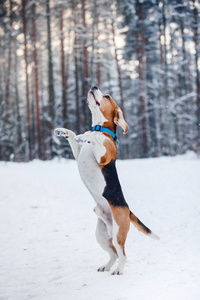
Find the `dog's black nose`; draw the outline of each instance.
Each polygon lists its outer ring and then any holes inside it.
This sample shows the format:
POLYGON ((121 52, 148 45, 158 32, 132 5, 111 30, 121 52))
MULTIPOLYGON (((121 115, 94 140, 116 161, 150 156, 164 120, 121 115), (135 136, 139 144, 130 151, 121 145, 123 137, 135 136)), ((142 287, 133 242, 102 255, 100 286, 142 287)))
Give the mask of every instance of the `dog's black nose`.
POLYGON ((98 87, 94 86, 93 88, 92 86, 92 90, 93 90, 97 89, 98 91, 98 87))

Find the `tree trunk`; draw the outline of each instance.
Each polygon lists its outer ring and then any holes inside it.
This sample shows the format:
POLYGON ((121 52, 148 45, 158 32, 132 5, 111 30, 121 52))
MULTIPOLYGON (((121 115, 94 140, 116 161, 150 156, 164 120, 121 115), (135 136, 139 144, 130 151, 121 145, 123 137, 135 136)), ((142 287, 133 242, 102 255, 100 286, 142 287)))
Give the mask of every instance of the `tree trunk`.
POLYGON ((28 60, 27 41, 27 35, 26 16, 26 0, 22 0, 22 13, 23 25, 24 43, 24 52, 25 68, 26 86, 26 123, 27 121, 26 127, 27 143, 28 143, 27 147, 26 147, 28 151, 26 154, 26 160, 28 161, 32 158, 31 149, 31 138, 30 129, 31 131, 30 124, 30 104, 29 89, 29 85, 28 66, 28 60))
POLYGON ((117 49, 115 37, 115 30, 114 23, 112 20, 112 37, 114 49, 115 57, 116 66, 117 70, 118 77, 118 81, 120 93, 120 105, 124 115, 125 120, 126 118, 125 114, 124 101, 123 91, 122 82, 121 70, 120 68, 118 56, 117 51, 117 49))
POLYGON ((147 112, 147 102, 146 83, 145 85, 146 77, 146 69, 145 48, 145 43, 144 34, 143 21, 144 23, 143 14, 143 4, 138 1, 136 3, 136 10, 138 14, 138 23, 136 36, 137 42, 137 56, 139 63, 138 69, 139 77, 139 112, 138 110, 139 118, 139 127, 141 139, 141 149, 140 149, 142 158, 143 157, 148 157, 149 155, 149 147, 150 139, 149 128, 147 112))
MULTIPOLYGON (((46 4, 47 24, 47 38, 48 58, 48 82, 49 102, 49 111, 50 121, 49 126, 50 136, 51 136, 53 128, 55 127, 55 101, 54 84, 53 71, 52 52, 51 32, 51 23, 50 16, 51 18, 50 11, 49 0, 46 0, 46 4)), ((52 139, 50 139, 50 146, 49 144, 50 150, 50 157, 52 157, 53 146, 52 145, 52 139)))
POLYGON ((163 128, 163 150, 162 148, 163 154, 168 155, 169 153, 169 138, 168 134, 169 130, 169 120, 168 116, 169 112, 168 95, 168 71, 167 54, 167 50, 166 31, 166 17, 165 4, 165 0, 162 0, 162 19, 163 27, 164 47, 164 67, 163 86, 164 90, 163 97, 164 95, 163 104, 163 114, 162 112, 163 118, 162 122, 163 128))
POLYGON ((68 116, 67 109, 67 82, 65 68, 65 57, 64 46, 64 42, 63 23, 63 7, 61 4, 60 9, 60 34, 61 52, 61 68, 62 86, 62 111, 63 123, 63 127, 67 127, 68 119, 67 114, 68 116))
MULTIPOLYGON (((162 114, 161 103, 163 102, 164 94, 164 73, 163 75, 164 69, 164 51, 162 43, 162 36, 163 38, 162 32, 162 28, 161 11, 160 13, 158 22, 159 34, 159 48, 160 52, 159 56, 160 60, 160 83, 159 96, 157 100, 156 117, 157 123, 156 121, 156 126, 157 146, 157 155, 160 156, 162 155, 162 150, 161 143, 162 145, 161 138, 161 130, 162 114)), ((160 1, 161 0, 157 0, 157 2, 158 10, 160 11, 159 5, 160 1)))
POLYGON ((72 3, 72 7, 74 23, 75 30, 74 37, 74 56, 75 74, 75 96, 76 108, 75 106, 76 114, 76 131, 78 135, 80 132, 80 113, 79 96, 79 82, 78 69, 78 42, 76 30, 77 22, 77 13, 76 15, 77 4, 73 2, 72 3))
POLYGON ((13 16, 12 18, 13 10, 13 4, 12 0, 9 0, 9 8, 10 18, 10 22, 9 27, 10 25, 9 32, 9 40, 8 57, 8 67, 7 71, 6 86, 6 96, 5 94, 6 102, 6 111, 8 112, 10 108, 10 99, 9 101, 10 95, 10 91, 11 71, 12 51, 12 31, 11 33, 12 28, 13 16))
POLYGON ((101 85, 101 65, 100 61, 101 57, 99 46, 99 33, 98 35, 99 27, 99 16, 97 16, 97 36, 96 34, 97 38, 97 45, 98 43, 97 50, 97 85, 100 89, 101 85))
POLYGON ((195 58, 196 76, 196 108, 197 106, 196 113, 196 118, 197 136, 197 147, 199 152, 200 150, 200 72, 198 66, 199 55, 198 54, 199 41, 198 40, 198 14, 197 1, 195 0, 193 0, 193 15, 194 19, 193 26, 194 35, 195 51, 195 58))
POLYGON ((32 6, 32 32, 33 50, 34 69, 35 93, 36 107, 36 119, 37 137, 37 150, 38 158, 42 158, 41 139, 41 133, 40 118, 40 114, 39 95, 38 74, 38 68, 37 49, 36 44, 37 40, 36 33, 36 12, 35 3, 33 3, 32 6))
POLYGON ((18 74, 17 70, 18 62, 18 58, 16 52, 15 53, 15 59, 14 70, 15 78, 14 76, 15 84, 15 116, 14 114, 15 125, 13 126, 13 130, 14 148, 14 160, 18 162, 23 160, 23 150, 24 146, 22 140, 22 133, 21 118, 19 104, 19 92, 18 85, 19 87, 18 78, 18 74))
POLYGON ((7 161, 8 160, 10 159, 10 154, 14 153, 13 152, 12 136, 11 130, 13 129, 11 124, 13 120, 11 115, 12 111, 12 106, 10 93, 11 91, 11 82, 12 74, 11 70, 12 66, 12 51, 14 50, 13 45, 12 29, 13 23, 13 0, 9 0, 9 7, 8 11, 10 16, 8 29, 8 55, 6 59, 7 59, 7 70, 5 67, 5 100, 3 104, 3 127, 4 139, 2 149, 3 147, 3 159, 7 161))
MULTIPOLYGON (((112 27, 112 37, 114 49, 115 58, 116 66, 118 77, 118 82, 120 94, 120 107, 122 110, 124 117, 125 121, 126 119, 126 114, 124 104, 124 99, 123 90, 122 81, 121 68, 120 68, 118 56, 116 42, 115 35, 115 26, 113 20, 111 25, 112 27)), ((130 147, 129 140, 129 136, 127 132, 126 137, 126 143, 124 149, 125 149, 124 153, 125 157, 129 157, 129 145, 130 147)))
POLYGON ((49 98, 50 117, 51 119, 51 128, 54 127, 54 120, 55 116, 54 105, 54 96, 55 98, 54 91, 54 87, 53 70, 52 53, 51 38, 51 34, 50 17, 50 13, 49 0, 46 0, 46 4, 47 22, 47 39, 48 57, 48 80, 49 98))
POLYGON ((89 129, 90 127, 90 119, 87 108, 87 95, 89 87, 89 73, 88 58, 87 41, 86 37, 87 35, 87 31, 86 18, 85 13, 86 15, 85 6, 85 0, 81 0, 82 8, 82 15, 83 35, 83 73, 82 92, 82 119, 83 129, 84 131, 89 129))

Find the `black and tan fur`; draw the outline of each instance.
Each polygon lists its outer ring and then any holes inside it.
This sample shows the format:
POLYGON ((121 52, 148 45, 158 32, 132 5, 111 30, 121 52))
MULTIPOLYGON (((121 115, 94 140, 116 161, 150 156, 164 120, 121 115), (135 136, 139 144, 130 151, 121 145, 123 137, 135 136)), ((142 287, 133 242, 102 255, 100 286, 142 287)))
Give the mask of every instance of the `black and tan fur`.
MULTIPOLYGON (((98 217, 97 229, 96 232, 97 240, 103 249, 109 253, 110 259, 107 264, 100 267, 98 271, 109 270, 119 257, 119 263, 117 269, 111 274, 122 274, 126 258, 125 253, 125 243, 131 222, 140 231, 153 238, 158 239, 158 237, 147 227, 131 212, 123 194, 119 180, 115 164, 117 155, 117 149, 115 141, 109 133, 105 132, 86 132, 85 134, 77 136, 71 131, 63 128, 59 128, 55 130, 55 134, 64 136, 68 139, 75 157, 78 163, 80 175, 83 181, 93 197, 97 205, 94 210, 98 217)), ((123 117, 122 112, 111 96, 107 94, 103 95, 98 88, 94 87, 88 92, 88 104, 92 113, 93 121, 93 125, 99 125, 107 128, 116 134, 116 126, 119 125, 126 135, 128 130, 128 126, 123 117)))

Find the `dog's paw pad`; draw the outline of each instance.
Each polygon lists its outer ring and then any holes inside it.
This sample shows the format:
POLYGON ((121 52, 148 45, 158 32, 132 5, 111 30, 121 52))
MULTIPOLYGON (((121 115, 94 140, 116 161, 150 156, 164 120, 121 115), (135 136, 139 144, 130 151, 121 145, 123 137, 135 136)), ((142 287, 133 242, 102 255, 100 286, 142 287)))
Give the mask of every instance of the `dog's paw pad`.
POLYGON ((90 137, 86 136, 88 135, 80 134, 82 135, 78 135, 73 139, 78 143, 90 143, 91 141, 90 142, 90 137))
POLYGON ((86 141, 79 138, 77 138, 73 139, 77 142, 75 143, 85 143, 86 141))
POLYGON ((57 128, 54 130, 54 134, 59 137, 59 136, 66 137, 67 139, 68 135, 68 130, 64 128, 57 128))

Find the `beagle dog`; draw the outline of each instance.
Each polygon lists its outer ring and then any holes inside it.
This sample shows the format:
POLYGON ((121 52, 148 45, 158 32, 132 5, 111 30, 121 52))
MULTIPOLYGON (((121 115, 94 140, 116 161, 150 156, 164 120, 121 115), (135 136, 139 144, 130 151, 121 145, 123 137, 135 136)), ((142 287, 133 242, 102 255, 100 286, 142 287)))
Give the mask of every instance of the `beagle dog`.
POLYGON ((103 94, 95 85, 88 93, 87 101, 92 114, 92 123, 93 129, 78 136, 70 130, 62 128, 56 128, 54 132, 58 136, 63 136, 68 140, 74 156, 78 163, 78 167, 81 178, 83 182, 93 197, 96 203, 94 211, 98 217, 96 232, 96 237, 98 242, 103 249, 108 252, 110 258, 108 262, 98 268, 98 272, 109 271, 114 264, 119 259, 118 265, 116 269, 112 274, 122 275, 126 259, 125 250, 125 243, 131 222, 139 230, 145 234, 155 239, 159 239, 159 237, 153 233, 131 212, 123 194, 118 177, 115 164, 117 153, 116 138, 116 125, 120 125, 125 135, 128 130, 128 125, 124 120, 122 111, 109 94, 103 94))

